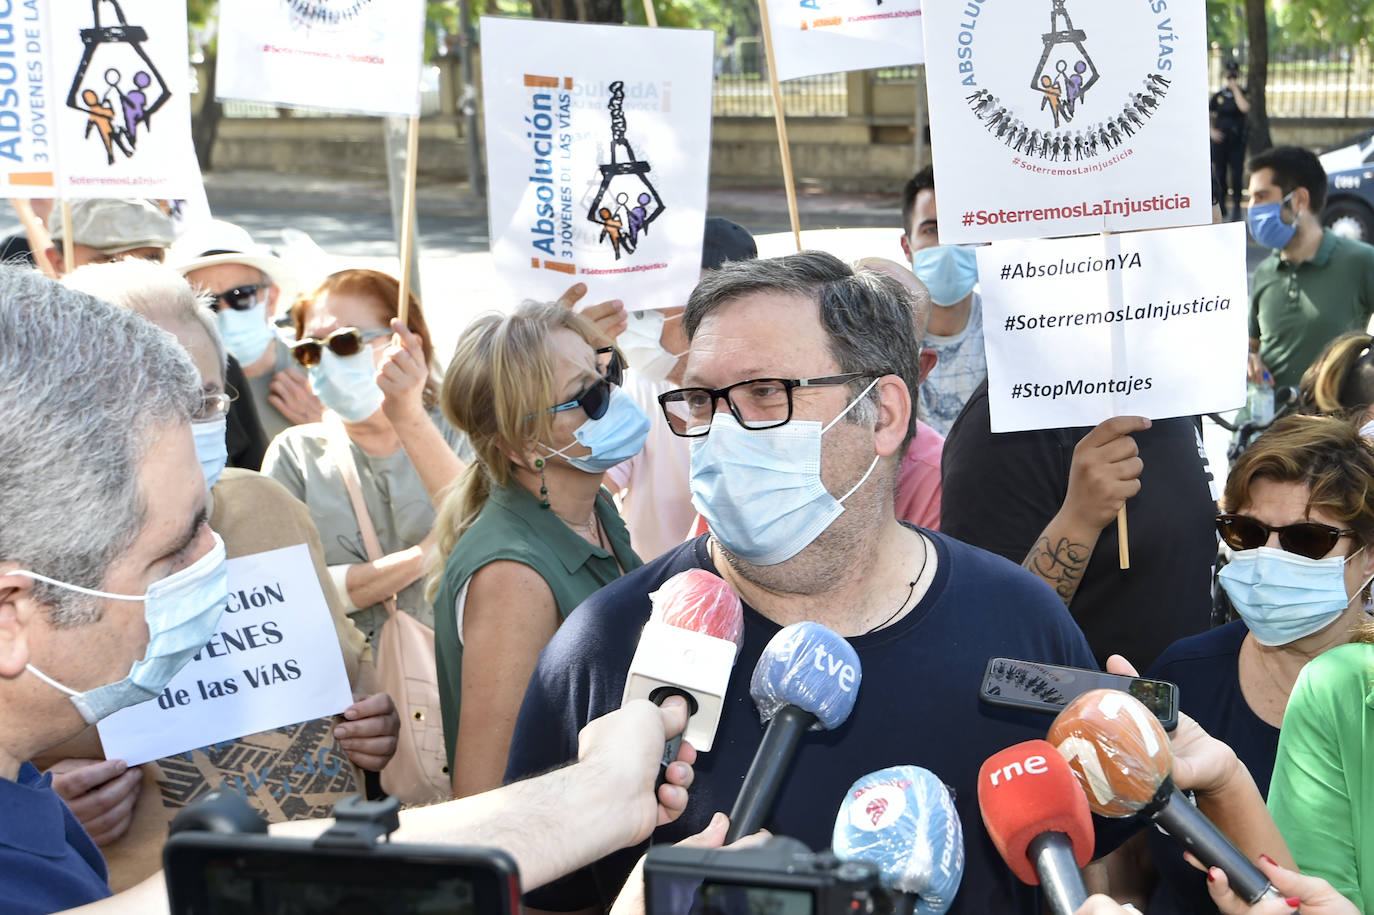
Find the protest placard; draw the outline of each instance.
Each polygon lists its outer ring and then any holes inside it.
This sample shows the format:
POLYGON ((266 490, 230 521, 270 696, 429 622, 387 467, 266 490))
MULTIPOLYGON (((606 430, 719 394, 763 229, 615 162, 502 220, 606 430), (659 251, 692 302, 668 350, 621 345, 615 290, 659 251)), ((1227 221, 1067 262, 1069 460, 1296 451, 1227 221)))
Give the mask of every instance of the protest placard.
POLYGON ((157 698, 117 712, 98 725, 107 758, 120 758, 133 765, 252 734, 343 712, 353 701, 334 624, 306 545, 297 545, 228 560, 230 598, 218 632, 157 698))
MULTIPOLYGON (((62 16, 52 15, 45 27, 40 21, 31 38, 25 23, 27 66, 40 65, 26 73, 24 99, 30 115, 29 131, 33 152, 60 156, 56 194, 22 193, 10 175, 11 196, 126 197, 185 199, 200 193, 200 176, 191 136, 190 101, 191 90, 185 6, 163 0, 93 0, 88 11, 76 2, 62 4, 62 16), (53 120, 47 149, 39 144, 44 120, 33 105, 48 92, 52 100, 46 112, 53 120)), ((0 62, 0 84, 8 65, 0 62)), ((22 8, 27 17, 33 5, 22 8)))
POLYGON ((768 7, 770 29, 778 79, 785 80, 818 74, 911 65, 923 61, 921 29, 921 0, 770 0, 768 7))
POLYGON ((418 115, 423 46, 424 0, 234 0, 220 3, 216 91, 219 97, 263 102, 275 105, 332 109, 374 115, 418 115))
POLYGON ((0 9, 0 36, 7 54, 0 66, 0 170, 4 173, 7 197, 53 197, 58 195, 55 127, 51 124, 56 103, 50 56, 52 38, 48 4, 10 5, 0 9))
POLYGON ((1232 224, 1119 235, 997 243, 978 249, 992 433, 1093 425, 1116 415, 1142 415, 1153 419, 1222 411, 1238 407, 1245 401, 1248 300, 1244 226, 1232 224))
POLYGON ((939 233, 945 244, 1203 224, 1211 220, 1206 33, 1203 4, 1173 0, 1028 0, 1010 4, 966 0, 926 5, 923 16, 933 161, 939 180, 939 233))
POLYGON ((499 274, 510 291, 507 306, 528 298, 553 299, 579 280, 588 284, 590 302, 620 297, 632 310, 681 306, 699 279, 710 153, 713 33, 704 31, 482 18, 483 77, 491 249, 499 274), (607 54, 568 54, 568 48, 606 48, 607 54))

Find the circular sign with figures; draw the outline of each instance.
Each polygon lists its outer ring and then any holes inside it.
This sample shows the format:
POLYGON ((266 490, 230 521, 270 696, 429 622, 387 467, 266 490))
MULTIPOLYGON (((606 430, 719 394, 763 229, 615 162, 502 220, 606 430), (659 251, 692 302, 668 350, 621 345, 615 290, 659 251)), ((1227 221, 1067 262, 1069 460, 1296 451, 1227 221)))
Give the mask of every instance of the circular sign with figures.
POLYGON ((347 26, 372 4, 373 0, 282 0, 291 12, 293 22, 312 28, 335 28, 347 26))

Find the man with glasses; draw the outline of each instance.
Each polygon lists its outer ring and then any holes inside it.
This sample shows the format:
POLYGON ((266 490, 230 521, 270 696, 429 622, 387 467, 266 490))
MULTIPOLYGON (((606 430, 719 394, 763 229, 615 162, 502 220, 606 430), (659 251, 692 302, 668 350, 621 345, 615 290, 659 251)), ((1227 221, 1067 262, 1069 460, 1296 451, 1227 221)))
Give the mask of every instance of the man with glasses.
MULTIPOLYGON (((763 730, 749 693, 749 678, 766 643, 784 624, 815 620, 849 639, 862 664, 862 688, 852 715, 837 731, 805 737, 766 828, 816 848, 829 847, 835 811, 855 779, 895 760, 919 762, 954 788, 966 838, 967 870, 953 913, 1039 912, 1035 891, 1018 883, 994 852, 977 810, 975 778, 983 759, 1017 741, 1044 736, 1046 718, 980 706, 977 695, 989 656, 1001 655, 1083 667, 1095 666, 1086 641, 1054 594, 1022 569, 943 535, 902 524, 893 517, 897 465, 915 428, 912 396, 921 372, 910 294, 881 271, 853 270, 829 254, 810 252, 782 258, 728 264, 701 280, 682 317, 690 345, 682 386, 659 396, 665 422, 690 445, 692 499, 712 532, 679 546, 593 595, 567 619, 541 655, 516 726, 506 778, 547 770, 576 756, 576 732, 587 721, 620 703, 627 670, 654 593, 669 576, 701 568, 726 578, 745 602, 744 636, 712 749, 698 770, 694 802, 681 823, 658 831, 654 841, 675 841, 704 828, 714 812, 730 810, 763 730)), ((614 898, 643 848, 609 857, 564 883, 526 897, 530 906, 563 911, 605 906, 614 898)))
MULTIPOLYGON (((231 355, 241 363, 268 441, 290 425, 317 422, 322 418, 322 405, 310 388, 304 373, 292 364, 286 343, 276 331, 273 319, 286 315, 298 291, 293 273, 285 263, 255 243, 247 231, 226 221, 214 220, 189 229, 171 248, 168 261, 195 287, 212 296, 220 332, 231 355)), ((248 468, 257 470, 262 458, 259 453, 257 463, 248 468)))

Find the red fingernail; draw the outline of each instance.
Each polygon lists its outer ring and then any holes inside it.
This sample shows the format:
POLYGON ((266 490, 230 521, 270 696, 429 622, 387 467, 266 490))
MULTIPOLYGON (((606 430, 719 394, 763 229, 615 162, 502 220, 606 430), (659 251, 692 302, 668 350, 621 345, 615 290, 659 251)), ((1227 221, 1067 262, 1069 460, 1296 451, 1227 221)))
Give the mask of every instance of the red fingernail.
POLYGON ((1207 878, 1208 882, 1215 882, 1215 878, 1210 868, 1207 873, 1207 878))
POLYGON ((1277 866, 1276 862, 1271 857, 1266 854, 1261 854, 1260 859, 1267 863, 1277 866))
POLYGON ((1301 905, 1301 899, 1298 897, 1290 897, 1285 899, 1286 904, 1295 909, 1301 905))

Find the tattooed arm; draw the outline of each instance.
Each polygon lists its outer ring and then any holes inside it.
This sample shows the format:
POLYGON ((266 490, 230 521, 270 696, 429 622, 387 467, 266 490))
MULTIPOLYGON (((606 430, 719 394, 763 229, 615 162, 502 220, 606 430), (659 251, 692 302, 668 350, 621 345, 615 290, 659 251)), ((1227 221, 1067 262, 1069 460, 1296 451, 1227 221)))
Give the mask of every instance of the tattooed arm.
POLYGON ((1140 488, 1139 478, 1143 465, 1131 433, 1149 428, 1150 420, 1140 417, 1122 416, 1107 420, 1095 427, 1075 445, 1067 494, 1059 511, 1041 533, 1021 564, 1048 583, 1067 605, 1075 594, 1102 529, 1114 520, 1118 511, 1140 488))

